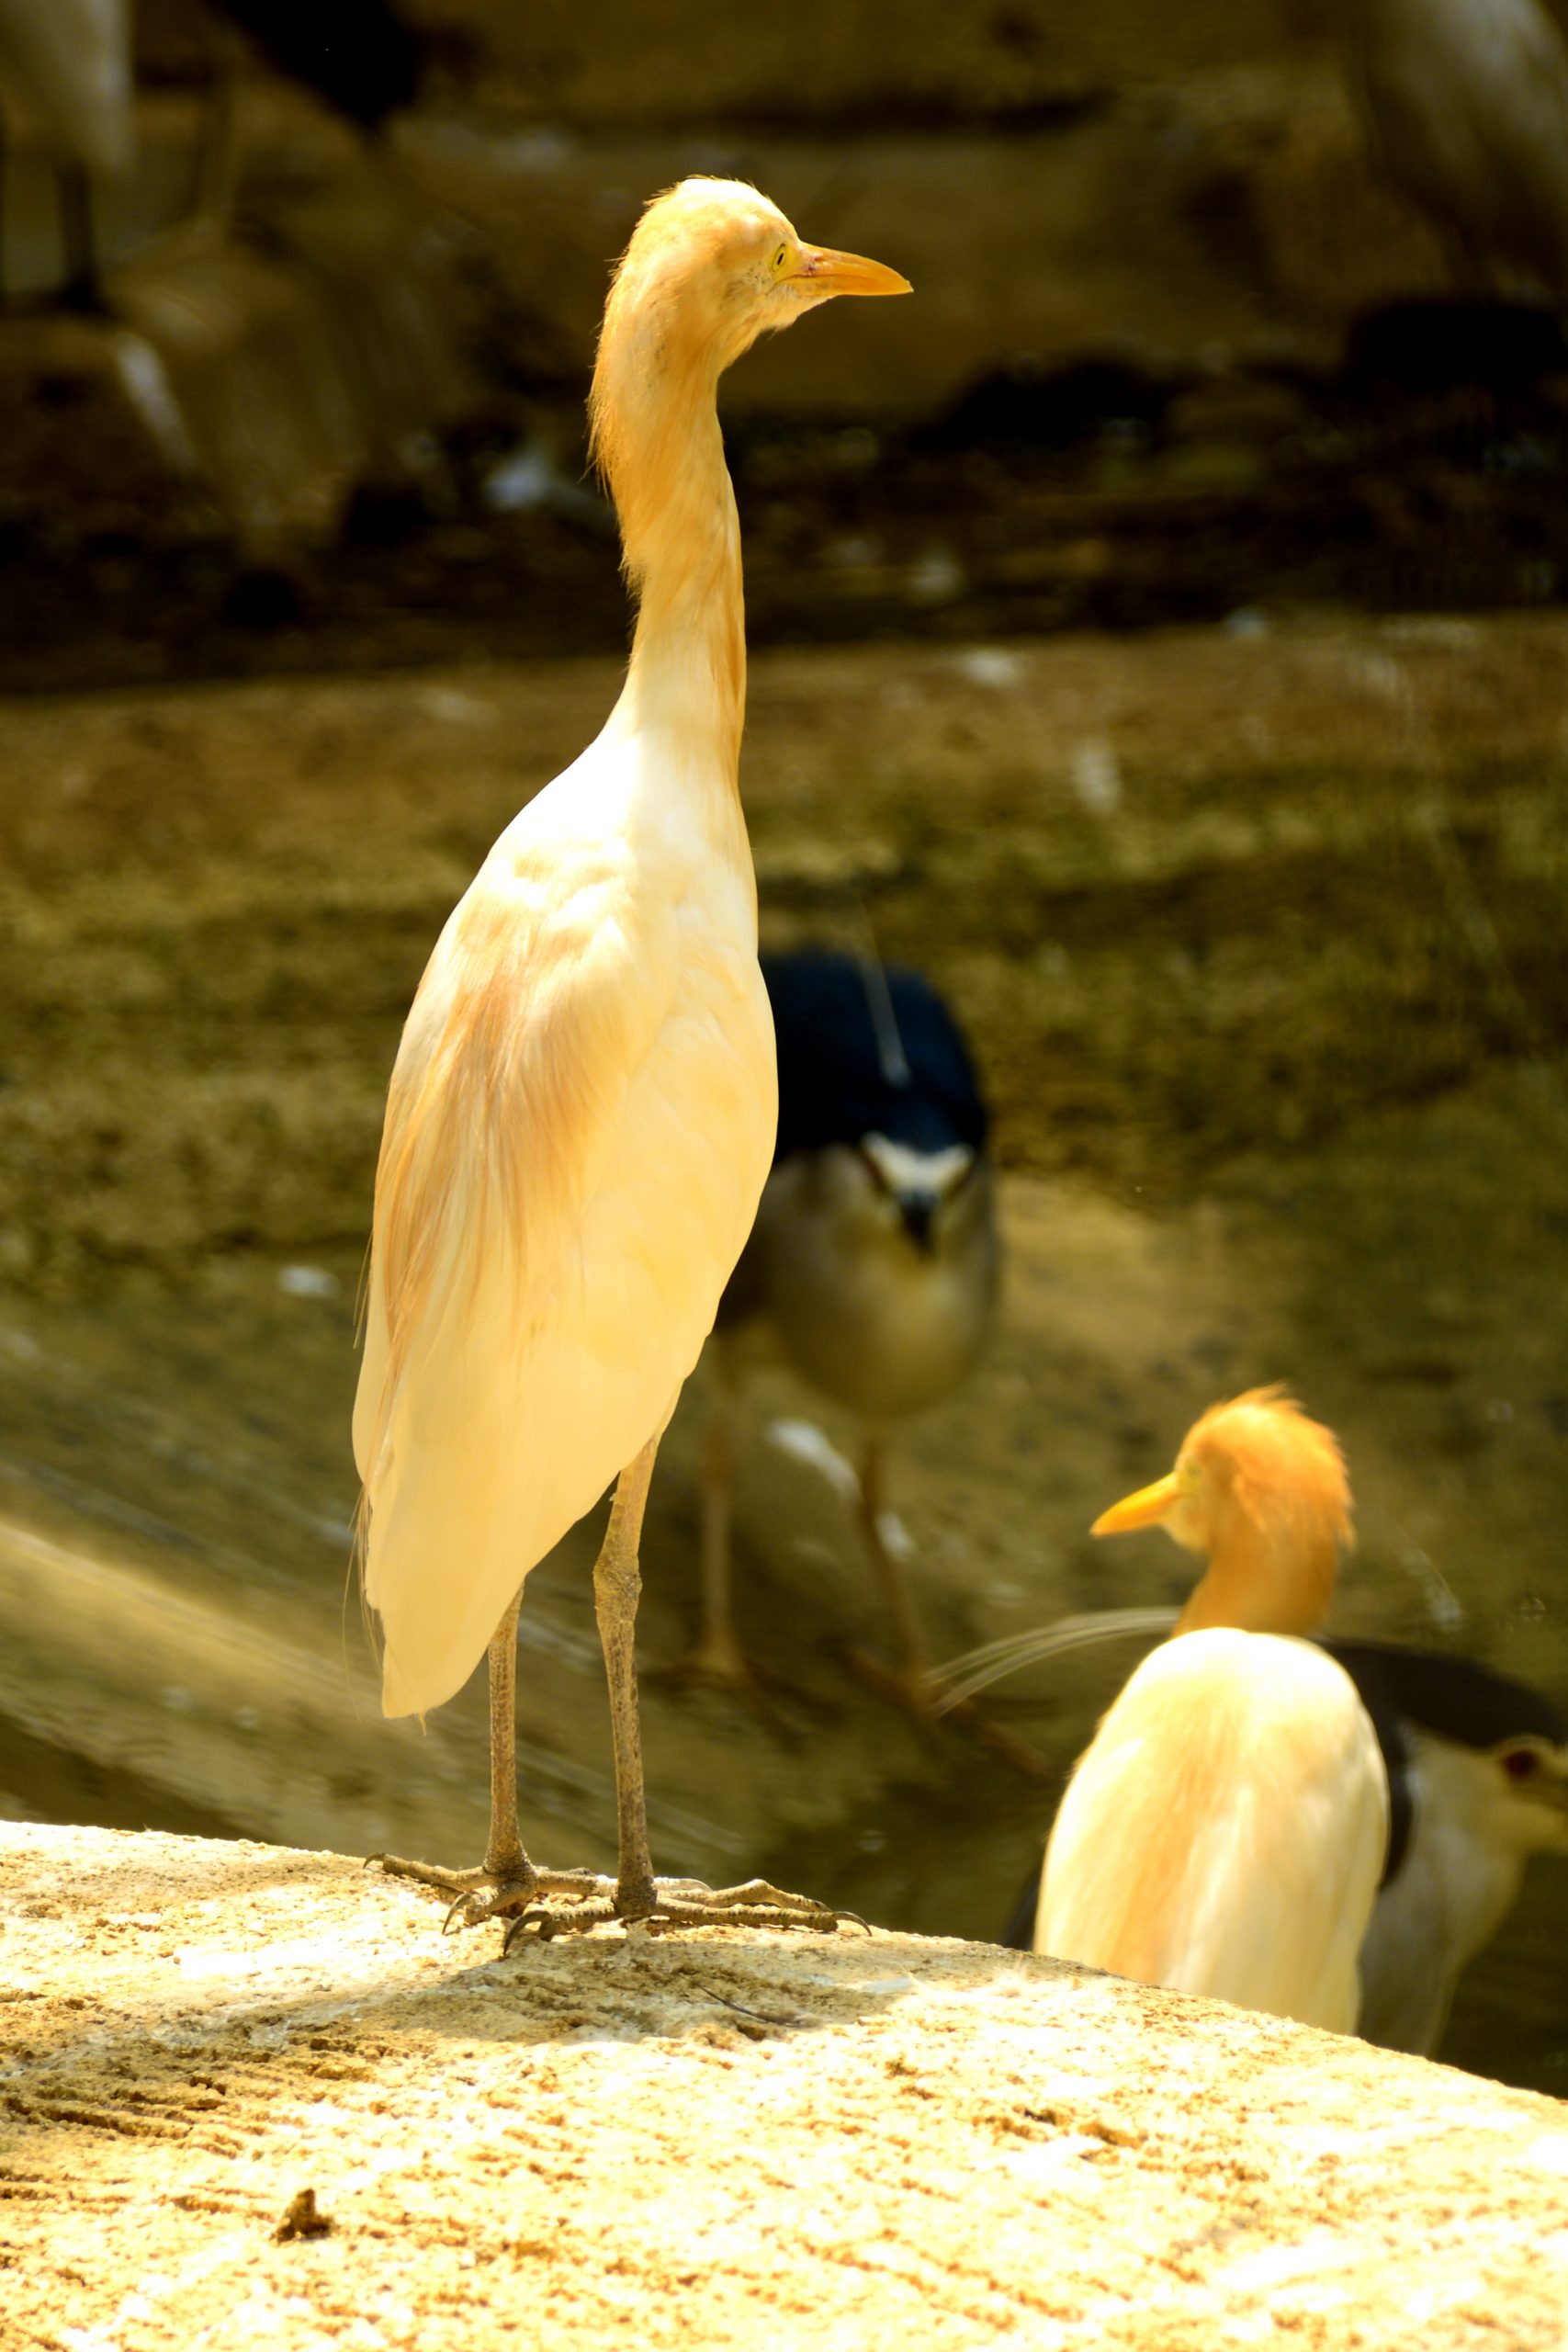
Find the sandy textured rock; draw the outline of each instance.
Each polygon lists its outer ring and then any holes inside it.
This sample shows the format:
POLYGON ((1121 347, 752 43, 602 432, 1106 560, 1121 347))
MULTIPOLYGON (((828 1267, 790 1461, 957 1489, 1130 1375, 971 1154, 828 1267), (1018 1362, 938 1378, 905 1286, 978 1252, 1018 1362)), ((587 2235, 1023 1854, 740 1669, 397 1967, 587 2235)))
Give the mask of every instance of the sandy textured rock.
POLYGON ((6 2346, 147 2352, 155 2346, 491 2346, 513 2324, 557 2348, 631 2336, 647 2345, 1111 2345, 1153 2351, 1274 2339, 1303 2346, 1559 2346, 1568 2290, 1568 2119, 1557 2104, 1261 2018, 976 1946, 847 1930, 831 1939, 730 1933, 656 1940, 607 1932, 498 1961, 495 1930, 445 1943, 428 1902, 333 1855, 12 1825, 0 1833, 0 1930, 6 2027, 0 2108, 0 2338, 6 2346), (276 2234, 307 2189, 332 2226, 323 2236, 276 2234))

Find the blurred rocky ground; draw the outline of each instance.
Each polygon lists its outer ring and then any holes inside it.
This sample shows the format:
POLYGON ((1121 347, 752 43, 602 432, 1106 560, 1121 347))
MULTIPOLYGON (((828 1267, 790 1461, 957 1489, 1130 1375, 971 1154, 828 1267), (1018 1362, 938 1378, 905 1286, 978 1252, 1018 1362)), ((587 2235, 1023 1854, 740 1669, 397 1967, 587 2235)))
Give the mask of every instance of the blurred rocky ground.
POLYGON ((569 9, 557 0, 402 0, 424 58, 417 99, 368 133, 212 28, 202 0, 141 0, 138 166, 97 200, 107 312, 64 318, 43 307, 62 266, 47 159, 22 144, 6 167, 4 268, 12 308, 0 334, 0 685, 28 686, 617 646, 625 624, 604 508, 582 479, 581 403, 606 273, 647 194, 689 170, 754 177, 816 238, 887 256, 916 281, 912 302, 834 315, 750 356, 726 390, 756 638, 773 641, 909 633, 941 636, 1219 616, 1262 603, 1446 607, 1551 603, 1568 562, 1568 355, 1548 313, 1453 305, 1444 252, 1427 221, 1375 175, 1348 90, 1331 0, 1210 0, 1176 13, 1155 4, 800 6, 773 21, 690 0, 569 9))

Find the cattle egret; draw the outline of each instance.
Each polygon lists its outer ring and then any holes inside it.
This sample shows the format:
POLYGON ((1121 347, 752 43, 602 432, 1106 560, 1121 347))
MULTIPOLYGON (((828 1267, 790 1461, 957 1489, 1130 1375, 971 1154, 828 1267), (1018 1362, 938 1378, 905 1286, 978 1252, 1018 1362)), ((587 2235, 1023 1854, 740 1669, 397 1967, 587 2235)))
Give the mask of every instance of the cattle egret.
MULTIPOLYGON (((1349 1677, 1379 1743, 1391 1804, 1387 1858, 1359 1954, 1361 2005, 1356 2030, 1364 2040, 1427 2055, 1438 2043, 1461 1973, 1503 1925, 1533 1853, 1568 1853, 1568 1714, 1530 1686, 1470 1660, 1374 1640, 1321 1636, 1318 1646, 1349 1677)), ((1335 1536, 1333 1459, 1319 1430, 1280 1420, 1268 1456, 1255 1443, 1251 1455, 1254 1511, 1271 1490, 1277 1589, 1280 1553, 1298 1548, 1303 1590, 1328 1598, 1322 1572, 1325 1544, 1335 1536), (1303 1509, 1299 1469, 1310 1461, 1318 1507, 1303 1509), (1293 1535, 1287 1498, 1295 1490, 1293 1535)), ((1213 1450, 1235 1408, 1219 1408, 1199 1423, 1182 1450, 1188 1467, 1115 1508, 1098 1523, 1101 1532, 1157 1521, 1201 1541, 1205 1528, 1191 1483, 1191 1456, 1213 1450), (1171 1511, 1185 1487, 1188 1515, 1176 1521, 1171 1511)), ((1151 1632, 1161 1611, 1130 1611, 990 1646, 960 1687, 979 1688, 1015 1665, 1118 1632, 1151 1632)), ((1211 1623, 1227 1594, 1239 1611, 1251 1606, 1235 1537, 1211 1497, 1207 1532, 1219 1539, 1221 1582, 1204 1593, 1202 1611, 1211 1623)), ((1028 1887, 1004 1940, 1029 1947, 1039 1906, 1038 1879, 1028 1887)), ((1331 1855, 1321 1897, 1330 1901, 1341 1867, 1331 1855)))
POLYGON ((1353 2030, 1360 2006, 1357 1962, 1389 1846, 1389 1789, 1376 1732, 1348 1675, 1318 1647, 1300 1639, 1323 1615, 1332 1590, 1337 1548, 1349 1533, 1349 1488, 1333 1436, 1275 1390, 1258 1390, 1210 1410, 1189 1434, 1172 1473, 1104 1513, 1092 1531, 1100 1535, 1156 1523, 1208 1559, 1207 1572, 1179 1619, 1175 1636, 1137 1668, 1074 1771, 1048 1841, 1033 1941, 1036 1951, 1338 2030, 1353 2030))
POLYGON ((545 1932, 604 1917, 831 1922, 831 1913, 757 1884, 718 1892, 653 1879, 647 1838, 634 1657, 639 1533, 656 1447, 750 1227, 773 1153, 776 1115, 775 1047, 757 955, 755 884, 737 784, 745 669, 739 527, 716 414, 717 377, 758 337, 835 296, 907 292, 907 281, 879 263, 806 244, 767 198, 741 184, 695 177, 649 205, 616 270, 604 317, 591 401, 594 452, 619 513, 626 571, 641 605, 626 686, 601 735, 504 831, 442 933, 417 991, 393 1071, 378 1174, 367 1336, 354 1424, 363 1499, 365 1592, 382 1623, 386 1713, 423 1713, 456 1692, 490 1645, 492 1818, 484 1865, 468 1873, 387 1859, 384 1868, 452 1891, 461 1919, 529 1917, 545 1932), (593 1589, 609 1681, 620 1838, 616 1881, 535 1870, 517 1830, 513 1703, 516 1615, 523 1578, 620 1474, 593 1589))
POLYGON ((1559 301, 1568 300, 1568 43, 1540 0, 1347 0, 1346 26, 1351 79, 1367 118, 1375 154, 1391 179, 1430 215, 1448 239, 1461 276, 1472 283, 1500 262, 1526 274, 1559 301))
MULTIPOLYGON (((1527 1863, 1537 1853, 1568 1854, 1568 1714, 1534 1688, 1467 1659, 1375 1641, 1330 1638, 1319 1644, 1350 1677, 1379 1739, 1392 1802, 1388 1859, 1359 1959, 1362 1999, 1356 2032, 1369 2043, 1430 2056, 1440 2041, 1461 1975, 1501 1928, 1517 1895, 1527 1863)), ((1002 1939, 1010 1948, 1032 1948, 1039 1901, 1039 1871, 1029 1880, 1002 1939)))
POLYGON ((803 1381, 854 1414, 866 1430, 860 1473, 860 1527, 892 1613, 903 1672, 900 1688, 922 1701, 925 1662, 916 1617, 883 1521, 883 1451, 889 1426, 946 1396, 972 1367, 991 1326, 998 1263, 994 1178, 986 1151, 987 1115, 964 1041, 944 1000, 919 973, 826 950, 806 950, 762 957, 777 1036, 780 1104, 777 1147, 753 1231, 718 1310, 718 1384, 704 1499, 705 1622, 695 1668, 721 1680, 743 1682, 749 1674, 731 1615, 728 1480, 734 1394, 754 1356, 771 1346, 803 1381))
MULTIPOLYGON (((61 234, 67 293, 80 300, 92 294, 96 278, 92 221, 92 180, 116 177, 130 169, 135 146, 130 16, 127 0, 0 0, 0 92, 33 120, 49 142, 58 172, 61 234)), ((0 141, 0 283, 4 279, 3 205, 5 146, 0 141)))

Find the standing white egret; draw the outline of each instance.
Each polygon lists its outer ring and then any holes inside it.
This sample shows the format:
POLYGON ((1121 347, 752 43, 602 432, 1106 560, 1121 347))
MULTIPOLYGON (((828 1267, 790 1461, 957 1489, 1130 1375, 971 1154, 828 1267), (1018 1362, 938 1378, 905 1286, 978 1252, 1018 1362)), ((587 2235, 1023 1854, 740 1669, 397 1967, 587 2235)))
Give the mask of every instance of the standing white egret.
POLYGON ((591 401, 595 455, 615 499, 639 616, 626 688, 596 741, 507 827, 446 926, 417 991, 393 1072, 378 1169, 366 1350, 355 1414, 355 1450, 364 1484, 365 1587, 385 1636, 383 1705, 389 1714, 423 1713, 454 1694, 490 1645, 492 1818, 483 1867, 465 1873, 388 1859, 385 1868, 453 1891, 464 1919, 529 1915, 547 1929, 605 1917, 832 1919, 830 1912, 756 1884, 718 1893, 653 1879, 647 1838, 634 1657, 639 1532, 657 1445, 750 1227, 772 1158, 777 1110, 773 1037, 756 953, 755 884, 737 782, 746 678, 739 527, 716 410, 718 375, 758 337, 835 296, 901 293, 908 281, 877 263, 805 244, 773 204, 743 184, 694 177, 649 204, 618 266, 606 309, 591 401), (516 1816, 513 1713, 516 1613, 525 1574, 620 1475, 593 1584, 610 1688, 620 1835, 617 1880, 538 1871, 524 1851, 516 1816))
POLYGON ((1075 1769, 1047 1843, 1034 1939, 1036 1951, 1339 2030, 1353 2030, 1360 2007, 1358 1960, 1389 1846, 1389 1787, 1377 1736, 1349 1675, 1303 1634, 1320 1621, 1332 1592, 1337 1548, 1349 1533, 1349 1487, 1333 1435, 1273 1390, 1260 1390, 1209 1410, 1188 1435, 1172 1473, 1102 1514, 1095 1534, 1162 1523, 1179 1544, 1207 1554, 1208 1571, 1184 1609, 1173 1637, 1137 1668, 1075 1769))

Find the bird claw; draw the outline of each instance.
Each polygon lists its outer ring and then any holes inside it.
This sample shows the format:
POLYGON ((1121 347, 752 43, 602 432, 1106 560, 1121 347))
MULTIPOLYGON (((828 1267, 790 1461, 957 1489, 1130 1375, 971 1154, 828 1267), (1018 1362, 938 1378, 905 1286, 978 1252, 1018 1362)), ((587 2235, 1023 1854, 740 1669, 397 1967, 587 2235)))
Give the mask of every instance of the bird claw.
POLYGON ((504 1923, 503 1957, 519 1940, 547 1942, 564 1933, 583 1933, 615 1921, 656 1934, 678 1928, 731 1926, 831 1933, 847 1922, 870 1932, 866 1922, 856 1915, 781 1889, 760 1878, 716 1890, 695 1879, 668 1878, 647 1883, 640 1894, 623 1896, 615 1880, 591 1870, 530 1871, 529 1876, 493 1873, 482 1866, 460 1871, 379 1853, 367 1858, 387 1875, 408 1878, 451 1897, 443 1923, 444 1935, 497 1920, 504 1923))
POLYGON ((777 1888, 761 1878, 716 1890, 695 1879, 663 1879, 653 1882, 650 1902, 627 1905, 606 1881, 599 1883, 606 1891, 563 1903, 536 1903, 508 1922, 502 1946, 503 1957, 519 1941, 548 1942, 559 1934, 587 1932, 599 1926, 619 1922, 628 1929, 658 1934, 682 1928, 735 1927, 780 1929, 792 1928, 829 1934, 847 1922, 871 1933, 868 1924, 857 1915, 777 1888))
POLYGON ((465 1870, 455 1870, 378 1852, 366 1858, 365 1868, 377 1863, 385 1876, 406 1878, 451 1897, 443 1923, 442 1934, 483 1924, 488 1919, 512 1917, 534 1901, 542 1888, 580 1883, 605 1884, 586 1873, 497 1872, 481 1866, 465 1870))

